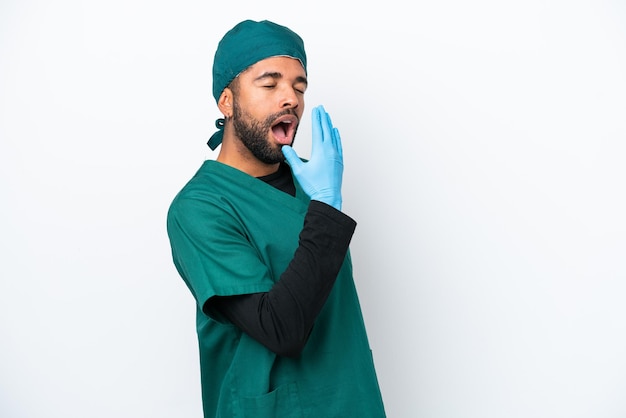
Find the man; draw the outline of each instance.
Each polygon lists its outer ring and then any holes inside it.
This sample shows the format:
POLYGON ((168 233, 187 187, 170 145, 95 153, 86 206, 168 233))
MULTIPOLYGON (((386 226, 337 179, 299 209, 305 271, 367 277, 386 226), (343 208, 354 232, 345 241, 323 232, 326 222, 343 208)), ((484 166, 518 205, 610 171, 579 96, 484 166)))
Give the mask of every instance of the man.
POLYGON ((216 122, 219 129, 208 142, 212 150, 222 144, 216 161, 207 160, 173 200, 168 214, 167 225, 175 266, 197 302, 197 329, 200 352, 202 394, 205 417, 301 418, 366 417, 379 418, 385 414, 352 275, 349 244, 357 223, 341 211, 342 153, 340 135, 322 106, 313 109, 312 153, 309 161, 300 160, 291 146, 304 111, 304 96, 307 86, 306 55, 301 37, 289 29, 271 22, 246 20, 227 32, 217 47, 213 69, 213 93, 223 117, 216 122))

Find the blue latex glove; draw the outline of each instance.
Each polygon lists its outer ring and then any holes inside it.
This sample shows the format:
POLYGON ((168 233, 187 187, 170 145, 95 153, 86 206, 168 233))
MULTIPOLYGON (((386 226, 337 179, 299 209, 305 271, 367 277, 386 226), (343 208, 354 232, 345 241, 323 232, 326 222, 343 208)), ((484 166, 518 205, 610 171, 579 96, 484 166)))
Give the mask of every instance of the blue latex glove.
POLYGON ((287 145, 282 147, 282 151, 295 177, 306 194, 313 200, 317 200, 330 205, 341 211, 342 200, 341 191, 343 168, 343 157, 341 141, 339 131, 333 127, 330 117, 321 105, 312 110, 312 140, 311 157, 308 162, 303 162, 297 155, 293 148, 287 145))

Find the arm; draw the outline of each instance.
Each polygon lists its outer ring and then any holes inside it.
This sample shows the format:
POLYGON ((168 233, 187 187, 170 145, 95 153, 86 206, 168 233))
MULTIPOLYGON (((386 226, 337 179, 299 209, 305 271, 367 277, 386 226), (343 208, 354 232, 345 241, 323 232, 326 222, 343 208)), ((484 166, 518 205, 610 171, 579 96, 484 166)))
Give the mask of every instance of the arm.
POLYGON ((290 356, 298 355, 305 345, 315 320, 329 295, 347 252, 356 224, 352 219, 340 212, 341 206, 341 183, 343 171, 343 159, 341 142, 338 130, 332 126, 331 119, 320 105, 313 110, 313 131, 312 154, 310 161, 303 163, 291 147, 283 146, 283 152, 294 174, 311 201, 299 239, 299 245, 290 264, 270 291, 245 295, 212 298, 206 307, 209 311, 215 309, 245 332, 278 354, 290 356))
POLYGON ((356 224, 351 218, 323 203, 312 200, 299 239, 299 245, 287 269, 269 292, 223 297, 214 297, 204 306, 207 311, 215 310, 248 334, 279 355, 296 356, 303 350, 314 323, 315 319, 321 310, 330 292, 345 258, 356 224))

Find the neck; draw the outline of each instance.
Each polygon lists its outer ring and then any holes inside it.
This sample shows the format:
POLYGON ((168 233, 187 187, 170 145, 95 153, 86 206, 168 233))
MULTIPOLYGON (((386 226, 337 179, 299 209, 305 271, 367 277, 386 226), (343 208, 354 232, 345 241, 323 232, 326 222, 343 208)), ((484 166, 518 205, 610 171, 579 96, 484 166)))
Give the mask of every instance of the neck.
MULTIPOLYGON (((247 149, 243 152, 236 147, 229 141, 223 141, 217 159, 217 161, 235 168, 253 177, 260 177, 275 173, 278 170, 280 163, 267 164, 259 160, 250 153, 247 149)), ((243 143, 239 145, 243 147, 243 143)))

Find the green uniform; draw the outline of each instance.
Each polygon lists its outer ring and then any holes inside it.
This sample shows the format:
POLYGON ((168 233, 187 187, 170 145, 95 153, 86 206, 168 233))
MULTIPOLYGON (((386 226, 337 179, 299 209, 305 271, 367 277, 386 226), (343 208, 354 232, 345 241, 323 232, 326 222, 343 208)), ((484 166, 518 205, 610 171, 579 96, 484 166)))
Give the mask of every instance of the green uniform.
POLYGON ((243 172, 215 161, 206 161, 173 201, 168 214, 168 230, 175 265, 197 302, 197 329, 200 353, 202 388, 205 417, 298 418, 328 418, 337 417, 380 418, 385 416, 384 410, 353 278, 350 257, 348 253, 329 297, 316 321, 306 346, 299 357, 291 358, 278 356, 222 318, 206 315, 202 309, 207 300, 216 295, 225 296, 269 291, 285 270, 295 251, 309 200, 297 183, 295 198, 243 172))

